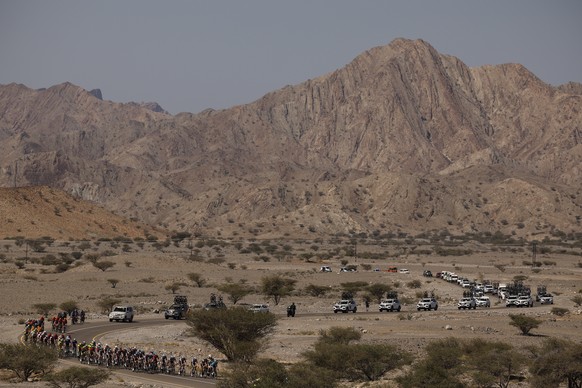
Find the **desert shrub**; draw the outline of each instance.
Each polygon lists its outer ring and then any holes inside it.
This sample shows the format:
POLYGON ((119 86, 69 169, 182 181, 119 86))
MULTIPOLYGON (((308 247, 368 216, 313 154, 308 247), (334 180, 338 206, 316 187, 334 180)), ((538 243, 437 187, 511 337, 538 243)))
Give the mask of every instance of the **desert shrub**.
POLYGON ((282 298, 288 296, 294 289, 297 281, 293 279, 283 277, 279 275, 273 275, 261 278, 261 292, 267 297, 272 299, 277 306, 282 298))
POLYGON ((371 264, 361 264, 361 266, 364 270, 368 271, 371 270, 372 266, 371 264))
POLYGON ((365 290, 372 296, 376 299, 377 303, 380 303, 382 299, 388 292, 392 290, 392 286, 382 283, 375 283, 369 285, 365 287, 365 290))
POLYGON ((151 276, 147 278, 143 278, 139 280, 139 282, 146 283, 150 284, 155 282, 155 278, 151 276))
POLYGON ((517 327, 521 331, 523 335, 528 335, 532 329, 538 328, 542 321, 535 318, 531 317, 521 314, 522 315, 508 314, 511 320, 510 325, 517 327))
POLYGON ((77 301, 71 300, 63 302, 59 305, 59 307, 60 309, 67 312, 69 314, 74 310, 78 308, 78 306, 77 301))
POLYGON ((379 379, 386 373, 403 365, 411 363, 412 357, 408 354, 391 345, 381 344, 351 344, 349 343, 360 338, 361 334, 353 328, 331 328, 321 333, 321 338, 314 344, 314 350, 303 353, 310 365, 312 365, 333 371, 336 376, 353 381, 374 381, 379 379), (335 335, 330 333, 337 331, 335 335))
POLYGON ((183 284, 183 283, 178 282, 175 282, 165 285, 164 289, 172 292, 172 294, 174 294, 180 289, 183 284))
POLYGON ((226 294, 227 294, 228 298, 232 303, 236 305, 236 303, 245 297, 253 292, 252 288, 243 284, 235 283, 228 283, 217 286, 218 290, 226 294))
POLYGON ((309 284, 309 285, 305 287, 305 292, 312 296, 316 297, 323 296, 326 294, 329 289, 329 287, 312 284, 309 284))
POLYGON ((104 272, 108 269, 113 267, 114 265, 115 267, 115 263, 111 261, 105 261, 97 261, 93 263, 93 266, 104 272))
POLYGON ((569 309, 566 308, 554 307, 551 309, 551 313, 554 315, 560 316, 560 317, 564 316, 569 313, 569 309))
POLYGON ((535 388, 556 387, 582 387, 582 357, 582 345, 578 343, 554 338, 547 338, 540 347, 532 350, 534 357, 533 361, 530 365, 529 370, 531 374, 531 386, 535 388))
POLYGON ((66 272, 70 267, 70 265, 66 263, 61 263, 55 266, 55 272, 60 273, 66 272))
POLYGON ((212 264, 219 265, 225 262, 225 260, 224 258, 220 258, 216 257, 217 258, 212 258, 207 260, 206 262, 209 264, 212 264))
POLYGON ((570 299, 572 300, 570 301, 574 302, 576 307, 580 307, 582 304, 582 295, 576 295, 570 299))
POLYGON ((416 289, 421 288, 422 285, 420 280, 416 279, 407 283, 407 287, 412 289, 416 289))
POLYGON ((103 369, 73 366, 47 375, 46 380, 49 383, 51 387, 60 388, 86 388, 97 385, 104 382, 109 378, 110 371, 103 369))
POLYGON ((0 369, 6 369, 12 371, 20 381, 28 381, 31 376, 38 374, 43 375, 55 365, 58 359, 56 350, 46 346, 25 345, 18 343, 12 343, 10 344, 0 343, 0 369))
POLYGON ((71 251, 71 255, 75 260, 79 260, 83 255, 83 253, 78 251, 73 251, 72 253, 71 251))
POLYGON ((121 300, 110 296, 107 296, 96 303, 102 309, 102 313, 104 313, 108 314, 116 304, 120 304, 121 300))
POLYGON ((287 367, 283 364, 271 359, 259 359, 251 364, 241 363, 237 363, 224 377, 220 382, 220 386, 224 388, 243 388, 247 387, 260 388, 269 388, 273 387, 290 388, 300 388, 304 387, 317 388, 333 388, 337 386, 337 379, 332 371, 306 364, 305 362, 300 362, 287 367))
POLYGON ((119 280, 117 279, 108 279, 106 280, 110 283, 112 288, 116 288, 116 287, 119 282, 119 280))
POLYGON ((200 273, 188 273, 187 275, 188 279, 194 283, 199 287, 203 287, 206 282, 206 278, 205 280, 200 273))
POLYGON ((230 362, 251 362, 265 343, 265 337, 273 332, 277 319, 275 315, 271 313, 257 314, 246 309, 237 307, 228 309, 195 310, 187 316, 187 324, 192 327, 191 334, 209 343, 223 353, 230 362))
POLYGON ((47 316, 51 313, 50 312, 56 308, 56 304, 54 303, 38 303, 33 305, 33 307, 36 311, 38 313, 42 315, 47 316))
POLYGON ((46 254, 41 260, 41 264, 49 266, 50 265, 56 265, 61 263, 61 260, 59 259, 55 256, 51 254, 46 254))

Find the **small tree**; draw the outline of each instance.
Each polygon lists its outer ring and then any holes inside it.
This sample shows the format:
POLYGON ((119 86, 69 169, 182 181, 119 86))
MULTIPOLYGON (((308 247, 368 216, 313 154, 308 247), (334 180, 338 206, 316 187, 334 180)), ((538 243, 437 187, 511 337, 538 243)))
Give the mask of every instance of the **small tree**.
POLYGON ((570 301, 574 302, 576 307, 580 307, 582 304, 582 295, 576 295, 570 299, 572 300, 570 301))
POLYGON ((26 381, 34 374, 39 374, 43 375, 51 370, 57 362, 58 358, 56 351, 51 348, 43 346, 25 345, 18 343, 16 344, 0 344, 0 369, 6 369, 12 371, 21 381, 26 381))
POLYGON ((121 300, 108 296, 101 300, 97 303, 100 308, 101 308, 103 313, 110 313, 113 307, 121 302, 121 300))
POLYGON ((287 296, 293 291, 295 286, 296 280, 283 277, 279 275, 273 275, 271 276, 264 277, 261 279, 262 287, 262 293, 269 298, 272 298, 275 304, 277 306, 282 298, 287 296))
POLYGON ((78 305, 76 301, 70 300, 72 301, 66 301, 60 304, 59 307, 62 310, 68 313, 69 314, 74 310, 78 308, 78 305))
POLYGON ((511 320, 510 325, 511 325, 520 329, 523 335, 529 335, 529 332, 533 329, 538 328, 542 321, 535 318, 526 316, 522 314, 518 315, 512 314, 508 314, 511 320))
POLYGON ((253 289, 243 284, 233 283, 228 283, 226 284, 220 285, 216 288, 220 291, 228 295, 228 299, 234 304, 235 304, 243 298, 253 292, 253 289))
POLYGON ((478 386, 485 387, 493 385, 503 388, 508 386, 512 375, 516 374, 520 371, 525 362, 525 358, 509 344, 498 341, 487 341, 480 339, 475 339, 466 343, 464 347, 468 368, 473 369, 473 382, 478 386))
POLYGON ((308 365, 304 362, 297 363, 287 368, 283 364, 271 359, 263 359, 255 360, 252 364, 236 363, 233 367, 220 382, 220 386, 224 388, 238 388, 242 387, 265 388, 279 387, 286 388, 300 388, 304 387, 315 388, 333 388, 337 386, 337 379, 332 371, 317 367, 312 365, 308 365))
POLYGON ((109 378, 110 372, 104 369, 90 368, 74 366, 49 374, 46 379, 51 387, 60 388, 86 388, 100 384, 104 382, 109 378))
POLYGON ((327 331, 323 331, 319 340, 315 343, 313 351, 309 351, 304 354, 310 364, 323 368, 334 371, 338 377, 342 377, 351 380, 364 380, 373 381, 377 380, 387 372, 412 361, 411 356, 390 345, 380 344, 350 344, 351 341, 359 339, 361 334, 352 328, 341 328, 333 327, 327 331))
POLYGON ((236 307, 228 309, 197 310, 189 314, 186 319, 188 324, 194 329, 190 332, 195 336, 208 342, 226 356, 229 361, 251 362, 265 343, 265 337, 273 332, 277 319, 273 313, 264 313, 258 314, 243 308, 236 307))
POLYGON ((113 267, 115 264, 114 262, 110 261, 97 261, 93 263, 93 266, 99 269, 104 272, 108 269, 113 267))
POLYGON ((557 387, 566 382, 567 387, 582 387, 582 345, 571 341, 567 341, 554 338, 547 338, 540 348, 531 348, 534 358, 529 370, 532 375, 532 387, 538 388, 551 387, 557 387))
POLYGON ((376 299, 377 303, 380 303, 384 295, 388 292, 392 290, 392 287, 386 284, 379 283, 375 283, 366 287, 366 289, 369 293, 371 295, 376 299))
POLYGON ((197 273, 190 273, 187 275, 189 279, 190 280, 195 283, 198 287, 203 287, 206 282, 206 281, 202 276, 201 274, 197 273))
POLYGON ((165 289, 172 292, 172 294, 175 294, 180 288, 182 284, 177 282, 173 282, 175 283, 166 284, 165 289))
POLYGON ((33 305, 33 307, 37 312, 38 313, 47 316, 51 313, 50 312, 56 308, 56 304, 54 303, 38 303, 33 305))
POLYGON ((305 291, 312 296, 316 297, 323 296, 326 294, 329 289, 329 287, 312 284, 309 284, 309 285, 305 287, 305 291))
POLYGON ((116 288, 116 286, 119 282, 119 280, 117 279, 107 279, 107 280, 111 285, 112 288, 116 288))

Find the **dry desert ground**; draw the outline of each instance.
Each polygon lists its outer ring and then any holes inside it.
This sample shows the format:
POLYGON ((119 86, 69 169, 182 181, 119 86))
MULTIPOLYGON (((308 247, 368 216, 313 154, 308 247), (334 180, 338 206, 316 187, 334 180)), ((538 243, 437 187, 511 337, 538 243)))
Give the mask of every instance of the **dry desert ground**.
MULTIPOLYGON (((394 344, 410 352, 421 354, 429 341, 450 336, 505 341, 519 347, 539 344, 549 335, 578 342, 582 340, 582 317, 580 309, 571 299, 582 291, 582 258, 578 252, 537 254, 536 260, 542 264, 533 271, 530 265, 532 254, 527 246, 516 249, 480 245, 471 247, 471 253, 460 256, 440 256, 433 254, 415 254, 413 249, 360 242, 355 257, 342 256, 346 243, 315 241, 242 241, 222 245, 206 242, 172 244, 165 247, 131 243, 129 248, 114 241, 89 242, 80 259, 74 261, 68 270, 58 273, 53 265, 42 265, 42 258, 51 255, 58 258, 79 250, 80 242, 53 242, 41 252, 34 252, 24 246, 17 246, 13 240, 4 240, 1 245, 3 257, 0 265, 2 342, 16 341, 23 328, 22 320, 39 316, 33 305, 40 303, 61 303, 73 300, 87 312, 88 321, 109 321, 96 304, 105 297, 111 296, 134 306, 138 312, 136 319, 146 317, 160 320, 160 326, 135 331, 130 324, 110 324, 115 330, 101 338, 104 343, 130 345, 162 352, 191 355, 221 355, 208 344, 186 334, 188 327, 184 321, 165 321, 160 311, 172 301, 174 294, 165 287, 173 283, 181 284, 175 294, 186 295, 194 309, 208 302, 211 293, 219 293, 215 286, 231 282, 241 282, 259 289, 262 277, 277 274, 296 280, 295 292, 276 305, 258 292, 245 297, 239 303, 269 303, 271 311, 280 316, 277 327, 262 355, 284 362, 295 362, 315 342, 321 330, 334 326, 349 326, 363 332, 362 341, 394 344), (492 307, 468 311, 458 310, 456 305, 463 292, 461 287, 441 279, 422 277, 423 270, 439 271, 448 270, 472 279, 509 283, 518 275, 533 289, 542 284, 554 295, 554 305, 536 305, 532 308, 510 309, 492 295, 492 307), (357 282, 391 284, 405 303, 400 313, 379 313, 377 301, 372 301, 366 313, 361 292, 356 297, 358 312, 354 314, 332 314, 332 305, 341 297, 342 283, 357 282), (517 312, 533 316, 544 321, 533 336, 522 336, 516 328, 509 325, 509 314, 517 312), (421 291, 434 292, 440 302, 438 311, 416 311, 415 304, 421 291), (102 272, 86 259, 91 255, 100 255, 99 261, 107 260, 116 264, 102 272), (310 284, 326 286, 330 289, 324 296, 312 297, 303 290, 310 284), (287 254, 281 255, 277 251, 253 253, 253 244, 276 247, 287 254), (206 282, 201 288, 188 279, 188 273, 199 273, 206 282), (357 272, 339 272, 342 260, 359 267, 357 272), (292 302, 297 305, 297 317, 286 318, 286 306, 292 302), (409 269, 409 274, 385 272, 389 265, 409 269), (550 313, 553 307, 567 308, 570 313, 562 317, 550 313), (319 272, 321 265, 329 265, 333 271, 329 273, 319 272), (421 288, 410 288, 410 282, 420 281, 421 288), (113 289, 110 279, 119 280, 113 289), (24 266, 15 264, 26 258, 24 266), (332 251, 335 255, 323 255, 332 251)), ((114 376, 105 386, 132 385, 129 381, 117 381, 114 376)), ((226 305, 233 304, 223 295, 226 305)))

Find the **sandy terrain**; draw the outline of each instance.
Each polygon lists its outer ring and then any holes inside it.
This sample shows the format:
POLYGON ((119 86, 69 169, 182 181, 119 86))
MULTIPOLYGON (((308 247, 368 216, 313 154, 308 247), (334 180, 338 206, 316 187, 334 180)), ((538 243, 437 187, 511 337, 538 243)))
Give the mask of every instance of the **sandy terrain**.
MULTIPOLYGON (((88 320, 105 320, 96 303, 105 296, 114 296, 126 303, 134 305, 142 317, 159 317, 162 326, 135 331, 128 326, 102 338, 102 343, 132 345, 161 352, 191 355, 221 355, 206 343, 186 335, 187 324, 166 321, 158 311, 173 299, 173 294, 164 287, 173 282, 184 282, 177 293, 187 295, 190 303, 199 306, 206 303, 218 284, 242 281, 258 287, 263 276, 277 273, 297 280, 295 295, 284 299, 277 307, 269 300, 271 311, 282 317, 263 355, 285 362, 296 362, 317 338, 320 330, 335 326, 350 326, 362 331, 364 341, 392 343, 414 353, 421 353, 425 344, 432 340, 449 336, 498 340, 520 345, 540 343, 548 335, 582 342, 582 314, 570 299, 582 289, 582 269, 577 265, 582 259, 576 255, 538 255, 537 261, 546 262, 536 274, 524 263, 532 259, 527 252, 512 252, 491 251, 458 257, 420 256, 409 254, 396 257, 389 254, 390 248, 368 245, 358 246, 359 255, 386 250, 388 260, 349 259, 350 264, 360 265, 357 273, 339 273, 339 260, 309 262, 299 259, 301 253, 309 251, 311 244, 293 244, 291 259, 262 261, 253 254, 245 254, 231 246, 220 248, 204 246, 197 253, 201 261, 187 260, 190 251, 183 247, 170 246, 162 252, 147 246, 142 249, 133 246, 134 252, 124 252, 105 243, 93 248, 91 252, 114 251, 114 255, 102 258, 116 263, 114 267, 104 272, 82 259, 74 267, 63 273, 54 273, 53 267, 30 263, 36 257, 72 250, 56 243, 44 253, 27 253, 29 260, 23 269, 18 269, 13 260, 24 253, 10 241, 4 241, 5 262, 0 264, 1 312, 0 322, 4 328, 0 335, 1 341, 16 341, 22 328, 18 320, 38 316, 33 304, 50 302, 58 304, 72 300, 88 312, 88 320), (462 288, 439 279, 426 278, 421 275, 424 268, 434 271, 451 270, 470 278, 509 282, 517 275, 527 276, 525 283, 534 287, 543 283, 555 296, 555 304, 550 306, 537 305, 529 309, 507 309, 493 297, 492 308, 473 311, 458 311, 455 304, 462 295, 462 288), (394 285, 401 298, 409 302, 400 313, 377 313, 377 302, 372 302, 368 314, 359 295, 357 299, 360 308, 356 314, 330 314, 333 304, 341 294, 341 283, 354 281, 377 282, 394 285), (509 322, 508 314, 517 312, 537 317, 544 322, 534 333, 539 336, 523 337, 509 322), (419 290, 434 291, 439 301, 439 310, 435 312, 417 312, 414 306, 419 290), (327 296, 317 298, 304 294, 303 289, 310 284, 330 286, 327 296), (362 269, 362 263, 382 270, 391 265, 408 268, 411 274, 388 273, 362 269), (186 277, 189 272, 201 273, 207 283, 202 287, 197 287, 186 277), (298 307, 296 318, 285 317, 285 308, 292 300, 298 307), (550 314, 552 307, 567 307, 571 312, 563 318, 550 314), (330 265, 335 272, 321 274, 318 270, 321 264, 330 265), (421 280, 421 289, 410 289, 406 284, 413 280, 421 280), (120 280, 115 289, 108 279, 120 280)), ((256 303, 266 301, 259 293, 246 296, 241 302, 256 303)), ((108 384, 121 385, 129 383, 112 382, 108 384)))

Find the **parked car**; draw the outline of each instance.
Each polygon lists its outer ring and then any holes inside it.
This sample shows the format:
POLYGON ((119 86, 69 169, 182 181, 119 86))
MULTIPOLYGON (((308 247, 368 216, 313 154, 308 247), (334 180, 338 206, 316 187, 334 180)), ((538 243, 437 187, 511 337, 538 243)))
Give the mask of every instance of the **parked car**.
POLYGON ((476 303, 477 307, 490 307, 491 303, 490 304, 490 299, 487 297, 484 296, 476 298, 476 303))
POLYGON ((346 300, 341 300, 336 303, 333 308, 333 312, 336 313, 340 312, 345 313, 351 312, 356 313, 357 309, 357 305, 355 301, 354 300, 344 299, 346 300))
POLYGON ((518 297, 516 301, 516 306, 519 307, 533 307, 534 303, 533 299, 528 295, 527 295, 518 296, 518 297))
POLYGON ((122 305, 118 305, 113 307, 113 308, 109 315, 109 321, 111 322, 114 320, 118 322, 121 321, 126 322, 132 322, 134 318, 134 310, 132 306, 122 305))
POLYGON ((321 266, 320 271, 321 272, 332 272, 332 270, 330 266, 329 266, 323 265, 325 266, 321 266))
POLYGON ((553 304, 553 296, 550 294, 543 294, 545 295, 540 295, 539 300, 541 304, 553 304))
POLYGON ((466 279, 465 279, 459 284, 464 288, 470 288, 471 286, 470 281, 466 279))
POLYGON ((410 271, 409 270, 405 268, 401 268, 399 271, 399 273, 404 274, 410 274, 410 271))
POLYGON ((493 285, 489 284, 485 284, 484 287, 484 292, 487 293, 493 293, 494 289, 493 285))
POLYGON ((340 272, 357 272, 357 269, 354 267, 341 267, 340 270, 340 272))
POLYGON ((380 312, 389 311, 400 311, 401 309, 401 305, 398 299, 387 299, 380 302, 379 309, 380 312))
POLYGON ((394 273, 398 272, 398 271, 397 267, 395 267, 391 266, 393 267, 388 267, 387 272, 394 273))
POLYGON ((266 304, 252 304, 249 308, 249 310, 254 312, 261 313, 266 313, 270 312, 269 306, 266 304))
POLYGON ((428 277, 433 277, 433 275, 431 271, 430 270, 427 270, 423 271, 423 276, 428 277))
POLYGON ((459 300, 458 305, 458 309, 476 309, 477 304, 475 299, 471 297, 464 297, 459 300))
POLYGON ((435 312, 438 308, 438 303, 435 298, 423 298, 418 302, 416 307, 418 311, 423 310, 435 310, 435 312))

